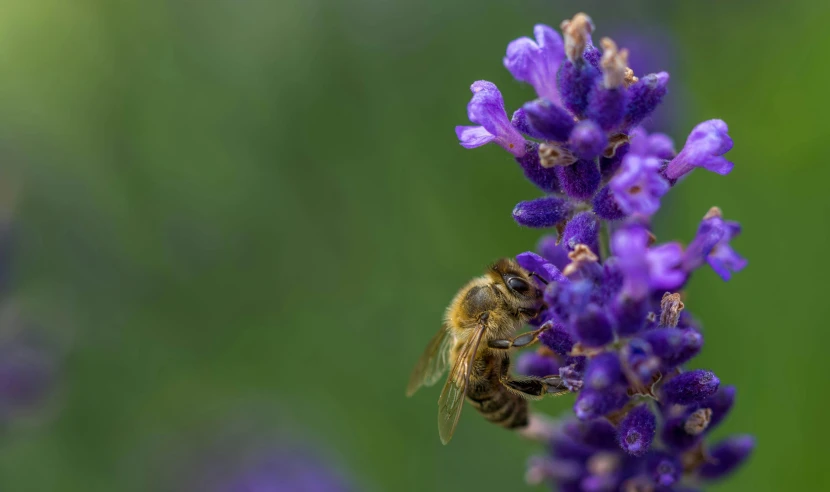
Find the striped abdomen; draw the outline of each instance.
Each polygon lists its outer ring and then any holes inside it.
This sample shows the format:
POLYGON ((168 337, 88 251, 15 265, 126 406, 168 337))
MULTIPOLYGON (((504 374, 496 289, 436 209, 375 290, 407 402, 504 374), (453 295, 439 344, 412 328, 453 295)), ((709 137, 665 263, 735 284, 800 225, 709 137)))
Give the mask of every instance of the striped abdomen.
POLYGON ((510 391, 500 382, 497 370, 492 366, 496 364, 488 364, 485 372, 475 381, 471 381, 467 391, 467 400, 489 421, 509 429, 513 429, 528 426, 528 401, 517 394, 510 391))

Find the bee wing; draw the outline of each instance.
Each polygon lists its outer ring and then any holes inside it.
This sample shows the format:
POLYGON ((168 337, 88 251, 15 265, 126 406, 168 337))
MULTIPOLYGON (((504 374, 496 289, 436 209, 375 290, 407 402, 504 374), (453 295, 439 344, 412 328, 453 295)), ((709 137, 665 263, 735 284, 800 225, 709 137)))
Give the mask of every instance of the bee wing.
POLYGON ((444 324, 430 341, 420 358, 412 372, 407 386, 406 395, 411 396, 422 386, 430 386, 436 383, 448 367, 449 352, 451 345, 451 337, 446 325, 444 324))
POLYGON ((466 342, 460 353, 444 387, 438 403, 439 407, 438 420, 439 433, 442 443, 446 445, 451 439, 457 425, 463 405, 470 376, 474 363, 479 343, 487 325, 481 325, 476 333, 466 342))

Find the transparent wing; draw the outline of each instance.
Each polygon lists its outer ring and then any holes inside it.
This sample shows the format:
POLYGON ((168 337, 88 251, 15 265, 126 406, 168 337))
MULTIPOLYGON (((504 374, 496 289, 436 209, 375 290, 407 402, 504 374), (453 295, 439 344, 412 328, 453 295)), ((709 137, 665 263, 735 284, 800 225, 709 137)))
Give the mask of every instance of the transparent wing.
POLYGON ((439 407, 438 420, 439 433, 442 443, 446 445, 451 439, 457 425, 463 405, 470 376, 474 363, 479 343, 486 328, 485 324, 481 325, 478 330, 467 342, 462 348, 444 387, 438 403, 439 407))
POLYGON ((441 377, 448 365, 449 352, 451 345, 452 339, 446 325, 442 325, 438 332, 433 336, 412 372, 407 386, 406 395, 411 396, 422 386, 430 386, 436 383, 441 377))

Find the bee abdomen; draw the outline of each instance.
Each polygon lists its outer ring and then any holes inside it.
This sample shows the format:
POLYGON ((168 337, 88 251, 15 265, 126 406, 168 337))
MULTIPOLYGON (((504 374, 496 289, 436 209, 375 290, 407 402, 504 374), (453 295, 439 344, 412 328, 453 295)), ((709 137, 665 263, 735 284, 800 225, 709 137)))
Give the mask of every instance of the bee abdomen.
POLYGON ((528 420, 527 414, 528 406, 527 401, 518 395, 510 392, 500 385, 499 385, 487 391, 476 394, 469 394, 468 398, 471 404, 489 421, 509 429, 519 428, 527 426, 528 420))

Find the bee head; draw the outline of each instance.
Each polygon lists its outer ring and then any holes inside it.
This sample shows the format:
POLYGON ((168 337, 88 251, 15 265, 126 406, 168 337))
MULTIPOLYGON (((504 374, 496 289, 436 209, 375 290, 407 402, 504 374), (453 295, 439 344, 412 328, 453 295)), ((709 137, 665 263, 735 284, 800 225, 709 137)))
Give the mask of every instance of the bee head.
POLYGON ((525 307, 535 306, 542 299, 542 292, 531 279, 529 273, 518 265, 513 259, 507 258, 502 258, 490 267, 488 274, 490 277, 503 293, 507 294, 507 298, 513 300, 518 306, 525 307))

